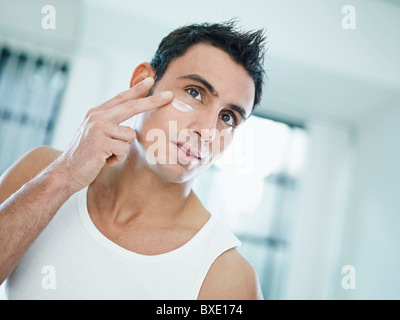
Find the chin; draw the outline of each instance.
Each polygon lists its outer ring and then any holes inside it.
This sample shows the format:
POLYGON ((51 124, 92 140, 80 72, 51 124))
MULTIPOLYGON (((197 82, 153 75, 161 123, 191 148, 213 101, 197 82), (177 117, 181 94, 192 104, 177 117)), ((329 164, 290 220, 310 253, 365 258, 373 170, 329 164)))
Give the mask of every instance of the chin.
POLYGON ((163 164, 158 163, 154 164, 149 164, 150 168, 158 175, 166 181, 173 183, 185 183, 192 180, 198 176, 207 169, 210 165, 204 166, 205 165, 200 166, 200 165, 193 168, 189 168, 188 166, 180 164, 181 163, 173 164, 163 164))
POLYGON ((141 144, 137 139, 134 146, 135 152, 141 163, 145 165, 162 179, 167 182, 176 183, 185 183, 192 180, 208 169, 212 164, 208 162, 206 163, 192 162, 183 160, 173 154, 170 159, 170 148, 167 148, 165 153, 161 155, 156 155, 148 151, 149 146, 141 144))

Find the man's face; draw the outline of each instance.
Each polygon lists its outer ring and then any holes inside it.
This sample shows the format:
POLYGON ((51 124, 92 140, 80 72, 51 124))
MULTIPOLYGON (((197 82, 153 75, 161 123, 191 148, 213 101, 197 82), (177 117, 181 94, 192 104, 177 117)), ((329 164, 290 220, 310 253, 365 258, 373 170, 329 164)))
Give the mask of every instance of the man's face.
POLYGON ((255 88, 253 80, 244 68, 238 64, 224 51, 211 45, 198 44, 189 48, 184 55, 172 61, 162 77, 157 83, 154 89, 154 93, 169 90, 173 92, 175 98, 192 107, 192 112, 182 112, 171 104, 143 114, 137 119, 134 128, 137 132, 136 146, 140 157, 155 171, 169 181, 176 182, 185 182, 197 176, 209 167, 213 161, 219 157, 230 144, 235 132, 238 128, 250 114, 253 106, 255 88))

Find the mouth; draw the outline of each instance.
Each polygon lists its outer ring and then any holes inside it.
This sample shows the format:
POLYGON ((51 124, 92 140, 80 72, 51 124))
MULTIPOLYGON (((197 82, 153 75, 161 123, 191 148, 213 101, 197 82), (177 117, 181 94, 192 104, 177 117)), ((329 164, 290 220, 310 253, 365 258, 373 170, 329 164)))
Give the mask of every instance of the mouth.
POLYGON ((195 150, 189 146, 183 143, 177 142, 176 144, 179 150, 182 151, 185 156, 190 159, 190 158, 200 160, 202 159, 200 153, 195 150))

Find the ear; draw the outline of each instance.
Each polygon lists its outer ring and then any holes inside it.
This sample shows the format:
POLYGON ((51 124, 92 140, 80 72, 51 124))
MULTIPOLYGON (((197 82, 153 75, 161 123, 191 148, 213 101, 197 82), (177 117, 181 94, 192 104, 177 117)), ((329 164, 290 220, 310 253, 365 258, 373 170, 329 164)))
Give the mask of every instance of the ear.
POLYGON ((130 83, 130 87, 132 87, 143 80, 148 77, 155 77, 155 72, 151 66, 148 62, 143 62, 136 67, 132 75, 130 83))

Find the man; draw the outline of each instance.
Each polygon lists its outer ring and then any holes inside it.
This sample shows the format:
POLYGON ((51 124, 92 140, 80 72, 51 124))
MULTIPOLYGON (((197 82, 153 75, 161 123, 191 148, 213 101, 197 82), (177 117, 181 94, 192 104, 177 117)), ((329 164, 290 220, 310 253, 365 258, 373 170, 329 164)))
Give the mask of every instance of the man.
POLYGON ((131 80, 131 88, 88 112, 72 142, 63 153, 48 147, 36 148, 27 154, 4 173, 0 181, 0 276, 2 283, 7 277, 8 298, 21 299, 108 299, 262 299, 256 274, 247 261, 236 251, 239 241, 214 217, 204 207, 191 189, 194 178, 209 167, 214 159, 218 158, 230 143, 235 131, 249 116, 260 100, 263 77, 263 37, 261 31, 241 32, 236 30, 233 22, 219 24, 204 24, 187 26, 177 29, 163 39, 151 63, 142 63, 134 70, 131 80), (190 112, 184 112, 176 107, 177 102, 188 106, 190 112), (155 133, 165 133, 158 136, 157 146, 165 146, 154 151, 155 133), (120 124, 133 117, 132 127, 120 124))

